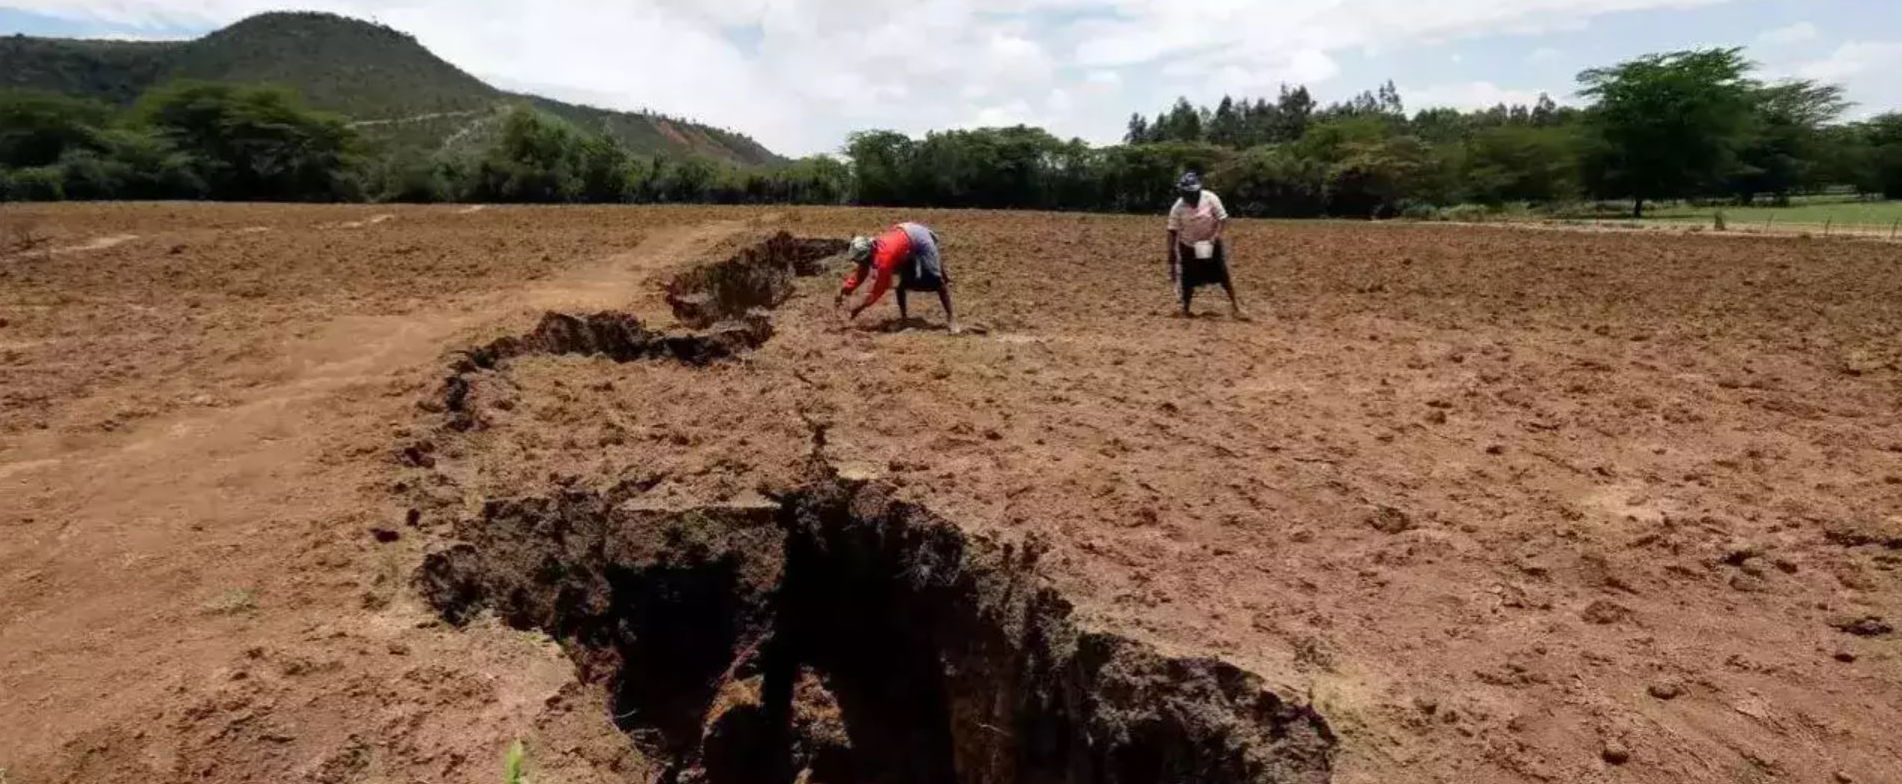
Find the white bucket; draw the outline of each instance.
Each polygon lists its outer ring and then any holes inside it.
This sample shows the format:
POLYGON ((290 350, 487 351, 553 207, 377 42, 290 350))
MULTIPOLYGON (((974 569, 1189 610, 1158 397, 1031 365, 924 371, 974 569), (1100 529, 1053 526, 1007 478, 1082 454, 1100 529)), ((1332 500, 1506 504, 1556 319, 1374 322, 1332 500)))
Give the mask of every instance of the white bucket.
POLYGON ((1196 258, 1200 260, 1206 260, 1214 258, 1215 252, 1215 247, 1213 241, 1202 241, 1194 244, 1193 248, 1196 258))

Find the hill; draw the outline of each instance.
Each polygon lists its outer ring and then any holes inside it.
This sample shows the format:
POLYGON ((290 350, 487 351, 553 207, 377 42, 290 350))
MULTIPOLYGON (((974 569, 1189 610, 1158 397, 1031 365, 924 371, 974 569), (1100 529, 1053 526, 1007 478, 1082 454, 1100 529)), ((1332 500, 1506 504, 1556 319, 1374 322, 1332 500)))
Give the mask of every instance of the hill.
POLYGON ((12 36, 0 38, 0 87, 33 88, 126 104, 155 84, 172 79, 281 84, 299 90, 313 106, 351 117, 368 136, 403 146, 433 147, 486 120, 505 104, 524 101, 583 127, 607 133, 643 155, 697 156, 744 165, 775 164, 783 159, 743 134, 654 114, 614 111, 499 90, 437 57, 409 35, 378 25, 324 13, 297 12, 256 15, 195 40, 175 42, 121 42, 12 36))

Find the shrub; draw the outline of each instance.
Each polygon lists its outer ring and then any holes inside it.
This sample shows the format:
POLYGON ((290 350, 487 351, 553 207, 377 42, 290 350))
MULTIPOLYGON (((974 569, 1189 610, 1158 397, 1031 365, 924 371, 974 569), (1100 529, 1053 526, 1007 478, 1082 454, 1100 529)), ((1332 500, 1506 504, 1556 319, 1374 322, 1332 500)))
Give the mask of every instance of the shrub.
POLYGON ((58 166, 46 166, 17 169, 3 175, 5 182, 3 190, 7 201, 57 201, 65 199, 64 174, 58 166))
POLYGON ((1496 217, 1496 211, 1483 205, 1473 204, 1462 204, 1448 208, 1443 211, 1444 220, 1456 222, 1485 222, 1496 217))
POLYGON ((381 172, 382 178, 375 189, 377 201, 424 204, 451 201, 456 195, 442 166, 433 161, 423 160, 404 160, 390 162, 381 172))

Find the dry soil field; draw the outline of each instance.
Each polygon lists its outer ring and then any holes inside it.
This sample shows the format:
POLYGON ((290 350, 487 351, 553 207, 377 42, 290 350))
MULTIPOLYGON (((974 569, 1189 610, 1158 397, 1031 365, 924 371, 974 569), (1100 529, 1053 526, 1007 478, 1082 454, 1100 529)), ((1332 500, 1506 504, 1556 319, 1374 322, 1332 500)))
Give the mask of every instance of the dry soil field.
POLYGON ((813 209, 15 205, 0 209, 0 782, 499 782, 506 747, 523 740, 533 782, 1902 782, 1902 360, 1902 247, 1842 242, 1333 223, 1237 223, 1231 256, 1253 322, 1234 322, 1205 294, 1198 319, 1171 318, 1159 218, 813 209), (967 334, 947 334, 934 297, 914 298, 913 325, 885 304, 848 326, 831 309, 838 240, 906 217, 939 230, 967 334))

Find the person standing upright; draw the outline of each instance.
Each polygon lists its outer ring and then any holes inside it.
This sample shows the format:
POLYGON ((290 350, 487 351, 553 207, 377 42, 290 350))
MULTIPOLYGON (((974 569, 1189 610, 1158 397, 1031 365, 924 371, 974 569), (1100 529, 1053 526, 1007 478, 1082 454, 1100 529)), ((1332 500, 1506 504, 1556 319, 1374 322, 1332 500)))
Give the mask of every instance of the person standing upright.
POLYGON ((1229 217, 1219 195, 1203 188, 1199 176, 1192 171, 1182 175, 1178 182, 1178 199, 1170 210, 1167 221, 1170 280, 1178 285, 1183 317, 1190 317, 1194 291, 1200 287, 1219 283, 1228 296, 1235 319, 1245 319, 1230 276, 1223 234, 1229 217))

